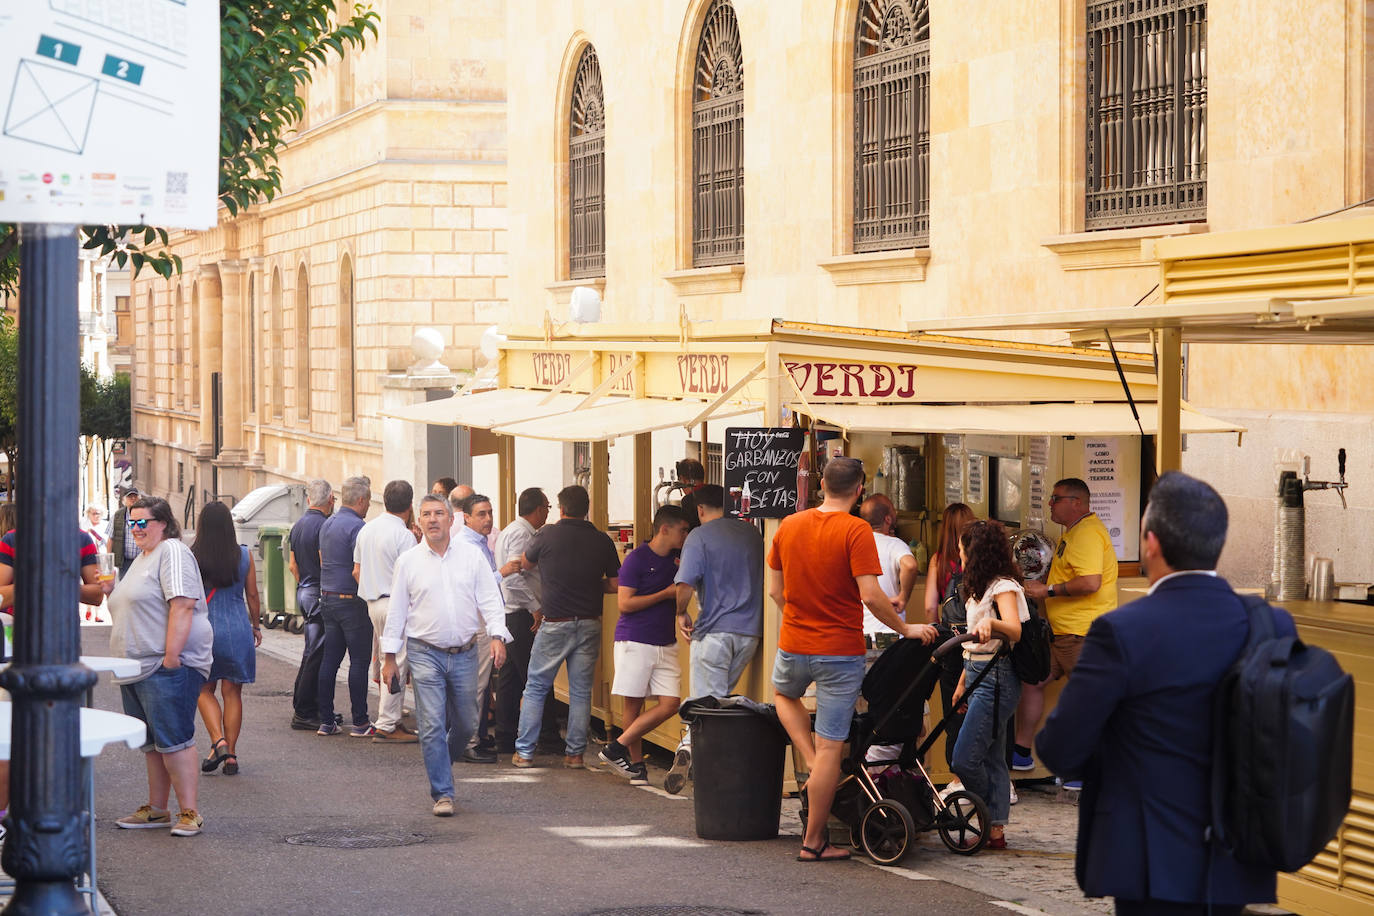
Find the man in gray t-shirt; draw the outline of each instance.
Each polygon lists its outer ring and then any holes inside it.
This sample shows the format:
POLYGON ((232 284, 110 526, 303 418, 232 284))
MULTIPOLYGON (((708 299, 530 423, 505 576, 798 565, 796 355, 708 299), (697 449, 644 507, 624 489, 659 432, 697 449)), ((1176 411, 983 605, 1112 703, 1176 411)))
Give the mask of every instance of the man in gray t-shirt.
POLYGON ((182 665, 198 671, 207 679, 212 665, 213 635, 198 564, 189 548, 179 540, 165 538, 148 554, 141 553, 136 557, 110 597, 113 626, 110 644, 111 654, 130 658, 140 663, 140 673, 133 677, 115 679, 118 684, 136 683, 152 675, 161 664, 165 654, 170 598, 181 597, 196 599, 188 637, 179 657, 182 665))
MULTIPOLYGON (((701 487, 694 495, 701 525, 687 536, 675 578, 679 629, 690 641, 689 697, 727 696, 756 652, 762 635, 764 547, 762 537, 751 523, 724 515, 724 489, 714 484, 701 487), (694 622, 688 609, 694 593, 698 598, 699 616, 694 622)), ((690 732, 685 731, 664 785, 672 795, 682 790, 690 764, 690 732)))

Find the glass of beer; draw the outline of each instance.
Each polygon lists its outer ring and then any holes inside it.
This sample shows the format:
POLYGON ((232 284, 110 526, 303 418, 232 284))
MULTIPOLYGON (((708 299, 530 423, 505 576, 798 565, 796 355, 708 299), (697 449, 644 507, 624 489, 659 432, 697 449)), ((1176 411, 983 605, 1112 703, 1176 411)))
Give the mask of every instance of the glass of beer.
POLYGON ((109 553, 101 553, 97 555, 98 576, 99 581, 112 581, 116 578, 117 568, 113 555, 109 553))

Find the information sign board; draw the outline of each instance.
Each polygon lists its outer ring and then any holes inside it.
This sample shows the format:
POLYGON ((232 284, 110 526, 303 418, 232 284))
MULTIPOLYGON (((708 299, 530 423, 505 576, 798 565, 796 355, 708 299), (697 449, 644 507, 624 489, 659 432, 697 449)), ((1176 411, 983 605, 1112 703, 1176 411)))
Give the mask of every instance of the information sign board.
POLYGON ((726 492, 726 511, 728 515, 745 518, 781 518, 796 512, 797 498, 797 473, 805 435, 801 429, 750 427, 730 427, 725 430, 723 479, 726 492))
POLYGON ((204 229, 215 225, 217 211, 220 64, 218 3, 209 0, 36 0, 0 4, 0 222, 144 224, 168 228, 204 229))

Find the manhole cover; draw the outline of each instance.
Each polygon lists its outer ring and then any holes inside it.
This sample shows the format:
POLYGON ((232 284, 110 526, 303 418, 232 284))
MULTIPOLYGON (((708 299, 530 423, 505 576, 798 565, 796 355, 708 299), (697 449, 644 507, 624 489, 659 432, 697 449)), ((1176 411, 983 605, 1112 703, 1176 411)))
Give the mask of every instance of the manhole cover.
POLYGON ((299 834, 286 837, 285 842, 290 845, 343 849, 369 849, 407 846, 422 843, 428 838, 424 835, 397 831, 393 832, 361 831, 348 829, 335 829, 299 834))
POLYGON ((601 910, 585 914, 583 916, 756 916, 765 912, 760 910, 744 909, 725 907, 688 905, 644 905, 601 910))

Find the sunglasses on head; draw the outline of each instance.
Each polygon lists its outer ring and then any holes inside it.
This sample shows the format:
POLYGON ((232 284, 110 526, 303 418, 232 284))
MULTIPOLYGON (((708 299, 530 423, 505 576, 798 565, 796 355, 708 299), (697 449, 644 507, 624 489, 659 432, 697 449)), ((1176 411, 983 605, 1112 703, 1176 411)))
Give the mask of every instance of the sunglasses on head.
POLYGON ((150 522, 155 521, 154 519, 135 519, 129 522, 132 527, 140 530, 145 529, 150 522))

